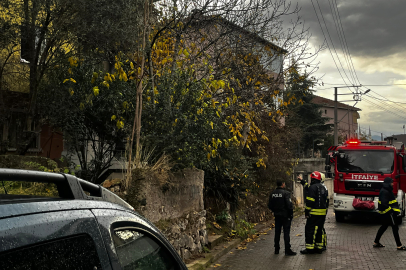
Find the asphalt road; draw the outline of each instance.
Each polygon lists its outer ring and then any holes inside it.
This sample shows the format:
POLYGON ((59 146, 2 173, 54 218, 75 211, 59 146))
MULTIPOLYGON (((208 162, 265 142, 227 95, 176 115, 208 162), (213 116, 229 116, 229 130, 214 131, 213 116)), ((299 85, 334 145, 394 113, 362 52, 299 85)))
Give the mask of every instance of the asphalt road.
MULTIPOLYGON (((380 226, 373 217, 355 216, 343 223, 336 223, 333 212, 330 208, 327 218, 325 226, 328 242, 328 248, 323 254, 301 255, 299 251, 305 248, 304 229, 305 221, 305 217, 299 217, 294 219, 291 232, 291 241, 292 249, 298 253, 296 256, 284 256, 283 236, 281 236, 281 252, 277 255, 274 254, 273 242, 274 236, 274 229, 270 230, 267 235, 260 235, 259 239, 247 244, 246 249, 240 250, 236 249, 224 256, 209 269, 222 269, 245 270, 250 269, 261 270, 278 269, 276 270, 289 269, 314 269, 314 270, 325 269, 406 269, 406 251, 400 251, 396 250, 396 245, 390 226, 381 239, 381 243, 385 245, 385 248, 373 248, 372 245, 377 231, 380 226)), ((404 245, 406 245, 406 217, 404 223, 399 228, 400 237, 404 245)))

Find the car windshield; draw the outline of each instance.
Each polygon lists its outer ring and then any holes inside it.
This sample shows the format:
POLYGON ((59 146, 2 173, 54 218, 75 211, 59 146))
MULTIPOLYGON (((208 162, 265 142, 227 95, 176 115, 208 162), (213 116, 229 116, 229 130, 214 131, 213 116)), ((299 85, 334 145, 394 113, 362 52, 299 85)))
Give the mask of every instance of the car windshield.
POLYGON ((370 173, 389 173, 393 172, 394 166, 394 152, 389 150, 389 151, 363 150, 353 150, 349 151, 340 151, 337 158, 337 170, 340 172, 347 172, 370 173))

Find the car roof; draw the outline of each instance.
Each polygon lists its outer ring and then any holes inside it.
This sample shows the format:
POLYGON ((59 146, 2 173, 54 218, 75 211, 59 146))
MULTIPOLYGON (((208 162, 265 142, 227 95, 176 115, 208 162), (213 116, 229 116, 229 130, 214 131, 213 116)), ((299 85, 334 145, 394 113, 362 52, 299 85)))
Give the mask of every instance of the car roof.
POLYGON ((118 205, 114 203, 102 201, 78 200, 56 200, 52 201, 30 202, 7 204, 0 204, 0 219, 34 214, 49 212, 53 212, 74 210, 95 209, 107 209, 123 211, 130 212, 135 214, 139 216, 136 212, 132 211, 125 207, 118 205))
POLYGON ((124 207, 131 210, 134 210, 134 208, 117 195, 110 191, 100 186, 68 174, 62 174, 43 172, 25 170, 7 169, 0 168, 0 180, 4 185, 4 181, 50 183, 55 184, 58 191, 58 197, 46 197, 8 194, 5 187, 5 194, 0 194, 0 205, 5 204, 18 204, 22 203, 31 204, 40 201, 58 202, 68 201, 73 202, 69 205, 77 205, 76 201, 85 201, 86 205, 91 202, 97 201, 98 203, 105 202, 113 203, 124 207))

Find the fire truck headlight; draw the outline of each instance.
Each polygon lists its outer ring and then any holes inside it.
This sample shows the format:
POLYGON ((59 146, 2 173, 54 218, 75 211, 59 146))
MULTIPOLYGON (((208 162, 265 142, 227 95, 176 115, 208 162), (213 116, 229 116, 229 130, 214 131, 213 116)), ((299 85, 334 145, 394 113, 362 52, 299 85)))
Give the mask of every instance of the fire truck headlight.
POLYGON ((341 200, 334 200, 334 207, 338 207, 343 204, 343 201, 341 200))

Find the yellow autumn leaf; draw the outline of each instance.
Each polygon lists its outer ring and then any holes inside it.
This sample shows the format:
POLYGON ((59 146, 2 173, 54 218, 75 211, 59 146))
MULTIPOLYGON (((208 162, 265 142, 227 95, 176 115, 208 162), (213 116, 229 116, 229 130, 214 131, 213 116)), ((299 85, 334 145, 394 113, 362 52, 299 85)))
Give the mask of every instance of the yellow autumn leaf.
POLYGON ((117 121, 117 125, 116 123, 118 129, 122 129, 124 126, 124 122, 122 121, 117 121))
POLYGON ((108 85, 107 81, 103 81, 102 84, 104 86, 108 88, 109 88, 109 83, 108 85))
POLYGON ((213 130, 213 122, 210 122, 210 125, 213 130))
POLYGON ((189 57, 189 53, 188 53, 187 49, 184 49, 183 54, 188 58, 189 57))
POLYGON ((116 115, 114 115, 111 117, 111 121, 114 121, 116 119, 116 115))
POLYGON ((99 90, 98 86, 94 86, 96 87, 93 87, 93 92, 95 96, 98 96, 99 94, 99 90))

